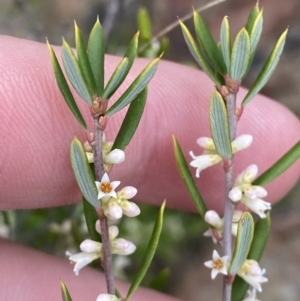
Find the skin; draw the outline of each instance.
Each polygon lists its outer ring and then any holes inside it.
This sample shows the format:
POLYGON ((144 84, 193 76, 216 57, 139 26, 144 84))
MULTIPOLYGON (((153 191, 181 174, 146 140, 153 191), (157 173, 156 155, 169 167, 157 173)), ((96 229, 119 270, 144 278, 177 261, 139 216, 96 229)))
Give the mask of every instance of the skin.
MULTIPOLYGON (((3 36, 0 39, 0 131, 1 135, 0 154, 0 210, 48 207, 80 202, 80 194, 71 170, 69 158, 69 146, 74 134, 84 142, 86 133, 81 129, 65 104, 56 85, 47 48, 44 44, 3 36)), ((195 140, 202 136, 209 136, 208 111, 209 98, 213 90, 213 83, 200 71, 169 62, 161 62, 157 72, 149 87, 149 94, 145 112, 136 135, 127 149, 125 162, 114 168, 110 176, 112 180, 121 180, 121 187, 129 184, 138 188, 137 199, 158 205, 166 198, 169 206, 184 210, 194 210, 193 204, 188 196, 176 168, 173 154, 171 134, 175 134, 179 141, 188 161, 191 159, 187 153, 192 149, 197 156, 201 151, 195 140)), ((1 300, 46 300, 60 300, 59 279, 64 279, 75 300, 95 300, 98 294, 105 291, 102 276, 88 268, 82 270, 79 277, 74 276, 68 261, 34 251, 3 239, 0 249, 0 262, 1 300), (88 286, 88 290, 84 289, 85 282, 88 286)), ((237 154, 235 167, 236 175, 252 163, 256 163, 262 173, 300 139, 300 122, 290 111, 280 104, 262 96, 257 96, 246 108, 238 127, 238 135, 246 133, 253 135, 254 141, 251 147, 237 154)), ((201 177, 197 182, 208 207, 221 211, 223 187, 222 166, 218 165, 202 172, 201 177)), ((300 165, 299 159, 291 168, 266 187, 269 193, 266 201, 275 202, 284 196, 296 182, 299 177, 300 165)), ((171 297, 141 289, 134 296, 131 300, 177 300, 171 297)), ((107 141, 113 140, 122 119, 123 111, 110 119, 107 129, 107 141)), ((146 64, 148 60, 138 59, 128 78, 114 99, 125 89, 146 64)), ((106 57, 106 71, 108 77, 120 59, 115 57, 106 57)), ((88 122, 89 110, 84 102, 78 99, 78 104, 88 122)), ((119 284, 122 291, 126 291, 126 284, 119 284)), ((239 100, 246 92, 241 89, 239 100)))

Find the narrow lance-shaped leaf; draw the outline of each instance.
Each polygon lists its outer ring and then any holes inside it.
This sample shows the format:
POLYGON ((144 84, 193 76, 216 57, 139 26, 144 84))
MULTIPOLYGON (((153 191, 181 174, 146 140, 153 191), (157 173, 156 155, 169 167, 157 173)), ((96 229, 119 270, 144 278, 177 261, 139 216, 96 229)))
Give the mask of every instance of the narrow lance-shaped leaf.
POLYGON ((67 80, 66 80, 53 49, 47 40, 47 44, 50 54, 52 63, 56 79, 56 81, 61 92, 64 98, 66 103, 70 109, 74 116, 80 124, 82 126, 86 129, 87 127, 84 119, 76 103, 68 85, 67 80))
POLYGON ((276 178, 285 171, 294 163, 300 158, 300 141, 299 141, 286 153, 274 164, 267 170, 256 179, 253 183, 253 185, 258 185, 263 186, 270 182, 276 178))
POLYGON ((84 100, 89 104, 92 104, 92 98, 90 94, 90 92, 86 83, 84 77, 78 64, 78 62, 70 47, 67 42, 63 39, 62 54, 62 58, 65 69, 69 80, 76 91, 81 97, 84 100))
POLYGON ((286 38, 287 33, 287 29, 281 36, 277 42, 271 53, 259 74, 254 83, 250 89, 242 102, 242 106, 245 106, 263 87, 269 79, 271 76, 279 61, 281 53, 282 53, 284 46, 286 38))
POLYGON ((248 67, 250 58, 250 40, 249 35, 245 28, 243 28, 237 35, 233 45, 231 56, 231 60, 230 77, 235 81, 239 81, 244 77, 248 67))
POLYGON ((231 54, 231 40, 230 27, 227 16, 226 15, 223 19, 221 27, 220 36, 220 44, 223 57, 227 70, 230 70, 231 54))
POLYGON ((110 116, 114 114, 122 109, 130 103, 148 84, 154 75, 159 63, 160 59, 160 57, 151 62, 138 76, 134 81, 118 100, 107 110, 106 115, 110 116))
POLYGON ((79 28, 76 23, 77 22, 74 22, 75 30, 75 37, 77 54, 78 62, 80 68, 85 79, 88 84, 89 88, 92 93, 92 94, 96 94, 96 84, 92 69, 90 63, 85 45, 83 39, 81 32, 79 28))
POLYGON ((176 163, 180 173, 181 177, 182 178, 187 189, 198 211, 203 219, 207 210, 206 206, 202 197, 199 191, 192 175, 189 169, 181 148, 177 140, 174 135, 172 136, 173 140, 174 148, 176 163))
POLYGON ((83 197, 83 204, 84 212, 86 223, 90 237, 93 240, 99 242, 101 242, 102 238, 100 234, 96 231, 95 226, 96 222, 98 219, 98 217, 94 206, 92 205, 83 197))
POLYGON ((260 12, 260 10, 258 4, 256 4, 253 9, 252 9, 250 13, 245 27, 249 34, 250 34, 251 31, 254 23, 257 18, 257 17, 260 12))
POLYGON ((64 282, 62 281, 60 281, 61 290, 62 296, 63 301, 72 301, 72 299, 66 286, 64 282))
POLYGON ((146 273, 154 256, 159 240, 160 235, 161 233, 163 222, 163 216, 165 205, 165 201, 164 201, 159 211, 150 240, 148 244, 143 258, 138 271, 135 278, 132 283, 129 289, 126 298, 127 301, 131 297, 140 284, 146 273))
POLYGON ((222 97, 219 92, 215 90, 211 98, 210 103, 209 115, 210 117, 210 125, 212 136, 215 146, 217 152, 222 158, 226 159, 230 159, 232 156, 231 141, 230 139, 229 126, 226 108, 222 97))
POLYGON ((254 23, 250 32, 249 31, 250 41, 250 55, 253 56, 256 49, 261 36, 263 25, 263 11, 261 11, 258 15, 254 23))
POLYGON ((100 203, 97 197, 97 190, 95 184, 94 178, 91 170, 84 150, 82 145, 80 141, 75 137, 71 144, 71 162, 74 174, 77 181, 79 187, 83 195, 88 202, 96 208, 100 208, 100 203))
POLYGON ((100 97, 102 96, 104 88, 104 56, 105 52, 104 39, 104 35, 102 27, 98 18, 90 34, 88 44, 88 55, 96 83, 97 91, 96 95, 100 97))
POLYGON ((143 113, 147 97, 147 88, 145 88, 131 103, 129 107, 125 117, 112 147, 112 150, 116 148, 119 149, 124 150, 129 143, 133 136, 137 128, 143 113))
POLYGON ((200 67, 213 81, 218 87, 221 87, 224 83, 224 79, 213 70, 210 64, 207 60, 207 59, 201 52, 198 45, 197 44, 193 38, 187 27, 180 21, 179 21, 185 41, 189 49, 189 50, 200 67))
MULTIPOLYGON (((271 227, 270 219, 270 215, 268 212, 266 218, 260 219, 256 222, 254 230, 254 234, 250 250, 248 255, 248 259, 253 259, 259 262, 266 244, 270 231, 270 225, 271 227)), ((232 290, 232 301, 241 301, 244 297, 246 293, 249 286, 243 279, 236 275, 233 285, 232 290)))
POLYGON ((227 74, 227 70, 221 52, 213 38, 209 30, 201 16, 195 11, 194 12, 194 23, 196 34, 201 46, 204 51, 210 62, 217 71, 219 73, 223 76, 227 74))
POLYGON ((122 83, 131 69, 132 65, 137 54, 139 31, 133 38, 130 43, 122 60, 117 67, 112 75, 105 88, 102 97, 104 99, 108 99, 112 96, 122 83))
POLYGON ((244 212, 240 219, 240 220, 238 224, 238 229, 233 256, 230 267, 228 272, 233 275, 238 271, 247 258, 250 248, 253 237, 254 231, 254 222, 252 216, 249 212, 244 212))

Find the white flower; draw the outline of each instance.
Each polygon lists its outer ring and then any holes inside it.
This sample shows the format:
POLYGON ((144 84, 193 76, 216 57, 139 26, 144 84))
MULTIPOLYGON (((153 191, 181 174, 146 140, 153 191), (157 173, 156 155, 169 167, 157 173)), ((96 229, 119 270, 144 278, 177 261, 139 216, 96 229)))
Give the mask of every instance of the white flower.
MULTIPOLYGON (((224 219, 219 216, 218 213, 213 210, 208 210, 205 214, 205 221, 212 227, 206 231, 203 235, 206 236, 212 237, 213 242, 216 243, 222 240, 223 235, 224 219)), ((243 212, 238 210, 234 210, 232 222, 232 235, 236 236, 237 234, 238 223, 243 212)))
POLYGON ((104 173, 103 178, 102 176, 101 182, 95 181, 98 191, 98 199, 108 199, 111 197, 117 198, 117 195, 115 191, 116 187, 120 184, 120 181, 116 181, 110 182, 109 178, 107 174, 108 173, 104 173))
POLYGON ((269 280, 267 278, 263 276, 265 273, 265 269, 261 269, 258 263, 254 260, 246 260, 243 264, 239 271, 236 273, 255 289, 260 292, 262 291, 261 284, 262 283, 266 282, 269 280))
MULTIPOLYGON (((112 165, 122 163, 125 159, 125 152, 119 149, 115 149, 111 151, 113 144, 113 142, 106 142, 106 138, 104 133, 103 132, 102 145, 102 153, 105 171, 109 171, 112 165)), ((87 141, 83 144, 87 157, 89 163, 94 163, 94 160, 93 149, 89 142, 87 141)))
POLYGON ((120 299, 115 296, 116 295, 106 294, 101 294, 97 297, 96 301, 119 301, 120 299))
POLYGON ((82 252, 75 254, 71 254, 71 253, 67 251, 66 254, 69 258, 70 262, 74 265, 74 269, 73 270, 78 277, 80 269, 87 265, 94 260, 100 257, 102 255, 100 254, 94 253, 90 253, 82 252))
POLYGON ((239 201, 243 203, 254 212, 262 218, 266 217, 265 211, 270 210, 271 208, 271 204, 262 200, 261 198, 267 196, 267 191, 263 187, 259 186, 251 185, 252 182, 255 178, 258 172, 258 168, 256 164, 252 164, 245 169, 237 178, 234 184, 234 186, 230 191, 228 197, 234 202, 239 202, 239 201))
MULTIPOLYGON (((200 177, 200 172, 205 169, 222 161, 223 161, 222 157, 216 151, 214 143, 212 139, 207 137, 202 137, 197 140, 198 145, 204 148, 203 154, 199 156, 195 156, 191 150, 189 153, 193 159, 190 164, 192 166, 196 168, 196 177, 200 177)), ((231 143, 232 148, 232 152, 235 153, 250 146, 253 139, 251 135, 244 134, 238 137, 231 143)))
POLYGON ((102 202, 102 207, 105 215, 110 219, 120 219, 122 216, 124 214, 130 217, 132 217, 136 216, 140 214, 140 210, 138 206, 134 203, 127 200, 135 196, 137 192, 137 189, 131 186, 128 186, 123 188, 118 192, 117 193, 116 192, 117 196, 116 198, 111 198, 102 202))
POLYGON ((204 263, 205 266, 212 269, 211 274, 211 278, 214 279, 215 279, 218 273, 223 273, 221 274, 227 275, 228 256, 226 256, 220 257, 217 251, 215 250, 213 251, 212 260, 210 261, 208 261, 204 263))
POLYGON ((244 301, 261 301, 257 299, 256 296, 256 290, 253 288, 254 289, 250 290, 247 291, 248 295, 245 299, 241 300, 244 301))
MULTIPOLYGON (((80 249, 82 252, 76 254, 72 254, 67 251, 66 254, 71 262, 74 266, 73 270, 77 276, 79 275, 79 271, 85 266, 94 260, 100 258, 102 258, 103 254, 102 243, 98 242, 89 239, 85 239, 80 245, 80 249)), ((114 226, 109 226, 109 233, 110 245, 112 254, 130 255, 135 251, 136 247, 133 243, 122 238, 116 238, 119 233, 118 227, 114 226)), ((101 222, 97 221, 95 227, 97 232, 101 234, 100 227, 100 223, 101 222)))

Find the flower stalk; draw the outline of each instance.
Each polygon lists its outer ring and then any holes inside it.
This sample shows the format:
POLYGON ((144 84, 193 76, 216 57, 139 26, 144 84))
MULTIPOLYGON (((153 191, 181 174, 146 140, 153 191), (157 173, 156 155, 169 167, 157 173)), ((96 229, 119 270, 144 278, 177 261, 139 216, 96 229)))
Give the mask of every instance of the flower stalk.
MULTIPOLYGON (((235 207, 228 195, 233 186, 234 155, 231 160, 227 160, 228 164, 224 164, 225 178, 225 189, 224 212, 224 219, 223 242, 222 247, 224 256, 228 256, 230 261, 232 257, 232 224, 233 212, 235 207)), ((237 116, 235 115, 236 105, 236 94, 230 92, 225 98, 228 118, 229 124, 230 138, 232 142, 235 139, 236 133, 237 116)), ((223 277, 223 301, 231 301, 232 281, 230 275, 223 277)))
MULTIPOLYGON (((102 238, 103 251, 102 264, 104 271, 106 281, 107 289, 107 293, 114 295, 115 293, 115 288, 113 271, 112 260, 112 256, 110 248, 109 232, 107 219, 102 208, 99 208, 97 211, 98 218, 100 222, 100 226, 102 238)), ((103 159, 102 151, 103 131, 105 127, 101 126, 101 119, 103 118, 96 115, 94 118, 94 123, 95 139, 91 144, 93 148, 94 157, 95 175, 97 181, 101 181, 104 174, 103 159)))

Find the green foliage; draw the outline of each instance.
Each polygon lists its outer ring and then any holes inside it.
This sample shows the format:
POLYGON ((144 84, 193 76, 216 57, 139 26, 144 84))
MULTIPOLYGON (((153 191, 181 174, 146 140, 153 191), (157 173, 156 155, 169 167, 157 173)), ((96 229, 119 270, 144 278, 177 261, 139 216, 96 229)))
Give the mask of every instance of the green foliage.
POLYGON ((144 70, 140 73, 134 81, 122 95, 107 111, 105 115, 110 116, 116 113, 125 107, 135 99, 136 95, 137 95, 142 92, 142 91, 148 84, 154 75, 158 66, 160 59, 161 58, 157 58, 147 65, 144 70))
POLYGON ((137 95, 135 99, 130 104, 127 112, 120 128, 113 145, 112 148, 113 149, 117 148, 118 149, 124 150, 129 143, 133 136, 137 128, 143 113, 146 102, 147 96, 147 88, 145 88, 141 93, 137 95))
POLYGON ((220 44, 223 57, 227 70, 230 70, 231 60, 231 40, 230 27, 227 16, 225 16, 222 22, 220 34, 220 44))
POLYGON ((97 91, 96 94, 99 98, 102 96, 104 88, 104 56, 105 52, 104 39, 104 35, 102 27, 98 19, 97 20, 91 32, 89 37, 87 50, 90 63, 96 84, 97 91))
POLYGON ((61 289, 62 297, 63 301, 72 301, 72 299, 66 286, 64 282, 60 281, 61 289))
POLYGON ((201 217, 204 219, 205 214, 207 210, 206 206, 202 197, 199 191, 192 175, 189 169, 181 148, 177 140, 173 134, 173 140, 175 156, 177 166, 181 176, 188 191, 201 217))
POLYGON ((263 186, 270 182, 276 178, 286 170, 300 158, 300 141, 299 141, 286 153, 274 164, 267 170, 256 179, 253 183, 253 185, 258 185, 263 186))
POLYGON ((56 81, 61 92, 66 102, 66 103, 77 120, 85 129, 87 128, 86 123, 77 105, 71 92, 67 82, 60 66, 56 56, 51 45, 50 45, 47 40, 47 44, 50 54, 52 63, 55 75, 56 81))
POLYGON ((231 79, 235 81, 240 81, 245 75, 249 63, 250 55, 250 40, 249 35, 245 28, 243 28, 238 34, 234 42, 231 55, 230 74, 231 79))
POLYGON ((80 141, 75 137, 71 144, 71 151, 70 155, 72 168, 79 187, 84 197, 90 204, 96 208, 100 208, 100 203, 97 196, 97 190, 95 184, 94 177, 90 167, 87 159, 86 154, 80 141))
POLYGON ((163 216, 165 205, 165 201, 164 201, 161 207, 158 215, 156 221, 152 234, 142 261, 140 265, 139 271, 137 273, 134 280, 131 285, 128 291, 126 298, 126 300, 130 300, 129 299, 138 287, 139 286, 147 271, 150 265, 156 250, 159 240, 162 228, 163 222, 163 216))
POLYGON ((161 272, 156 275, 156 276, 151 282, 149 286, 149 288, 150 288, 157 291, 162 291, 165 286, 167 281, 168 281, 170 274, 170 269, 168 268, 164 268, 161 272))
POLYGON ((82 72, 80 68, 77 60, 72 50, 68 44, 65 40, 63 40, 62 53, 62 58, 63 62, 68 78, 76 91, 81 97, 84 100, 90 105, 91 105, 93 101, 91 96, 91 92, 89 90, 88 85, 85 80, 82 72))
POLYGON ((242 102, 242 106, 245 106, 263 87, 270 78, 278 63, 282 52, 284 47, 285 42, 287 33, 287 29, 280 37, 277 42, 268 58, 259 74, 256 79, 254 83, 249 90, 242 102))
POLYGON ((211 134, 212 134, 212 138, 214 142, 216 150, 221 157, 225 159, 230 159, 232 156, 231 140, 230 139, 229 126, 227 113, 225 104, 222 97, 219 92, 215 90, 211 98, 210 103, 209 115, 211 134))
POLYGON ((240 268, 245 261, 248 255, 253 237, 254 231, 254 223, 252 215, 248 212, 246 212, 248 211, 244 212, 239 221, 238 225, 238 229, 233 256, 230 267, 228 272, 234 275, 240 268))
POLYGON ((90 237, 93 241, 101 242, 102 238, 100 234, 96 231, 95 226, 96 222, 98 219, 98 217, 94 206, 83 197, 83 206, 86 223, 90 237))
POLYGON ((202 18, 198 13, 194 11, 194 24, 197 37, 203 51, 211 64, 216 70, 216 71, 224 77, 227 73, 227 69, 223 59, 222 53, 214 40, 207 26, 202 18))

